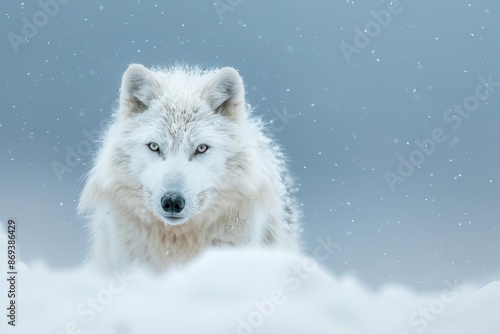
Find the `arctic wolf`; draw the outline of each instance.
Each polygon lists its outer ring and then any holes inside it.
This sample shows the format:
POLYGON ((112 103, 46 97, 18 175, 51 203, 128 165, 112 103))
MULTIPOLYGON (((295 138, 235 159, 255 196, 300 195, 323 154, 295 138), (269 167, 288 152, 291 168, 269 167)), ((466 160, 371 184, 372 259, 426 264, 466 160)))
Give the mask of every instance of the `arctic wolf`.
POLYGON ((275 143, 264 134, 262 122, 252 115, 250 106, 245 102, 243 81, 234 68, 208 70, 179 66, 168 69, 150 69, 138 64, 131 64, 123 75, 118 107, 88 177, 80 198, 79 211, 92 214, 93 257, 107 269, 123 267, 133 262, 147 266, 157 271, 188 261, 208 247, 255 245, 299 250, 299 223, 300 213, 293 197, 293 187, 285 166, 283 154, 275 143))

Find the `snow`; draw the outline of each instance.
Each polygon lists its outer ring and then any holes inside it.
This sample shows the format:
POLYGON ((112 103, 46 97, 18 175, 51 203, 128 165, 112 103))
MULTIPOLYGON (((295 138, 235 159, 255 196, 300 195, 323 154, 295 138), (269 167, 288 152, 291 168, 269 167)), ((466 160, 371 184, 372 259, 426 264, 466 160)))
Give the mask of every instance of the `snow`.
MULTIPOLYGON (((500 333, 500 282, 494 282, 480 289, 450 281, 443 282, 443 291, 422 295, 401 286, 388 286, 373 292, 352 276, 337 277, 321 267, 320 263, 309 257, 282 252, 251 248, 227 250, 210 250, 187 266, 158 275, 136 268, 106 276, 99 274, 88 265, 66 270, 55 269, 39 263, 20 267, 18 278, 17 325, 15 329, 7 325, 5 315, 1 316, 0 333, 42 333, 46 334, 77 333, 107 334, 164 333, 218 333, 222 334, 245 333, 301 333, 349 334, 360 333, 379 334, 446 333, 500 333)), ((6 235, 0 235, 0 257, 5 260, 6 235)), ((2 313, 6 312, 6 293, 1 291, 0 306, 2 313)), ((0 285, 2 291, 6 285, 0 285)))

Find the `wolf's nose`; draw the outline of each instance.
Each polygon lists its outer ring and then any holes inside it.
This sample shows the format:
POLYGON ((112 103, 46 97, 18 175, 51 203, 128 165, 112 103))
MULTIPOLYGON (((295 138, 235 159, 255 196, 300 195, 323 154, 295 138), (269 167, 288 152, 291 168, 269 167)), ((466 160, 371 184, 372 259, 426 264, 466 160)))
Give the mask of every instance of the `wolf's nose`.
POLYGON ((182 212, 183 209, 185 205, 185 201, 184 199, 180 194, 176 193, 166 193, 161 199, 161 205, 163 209, 166 213, 178 214, 178 213, 182 212))

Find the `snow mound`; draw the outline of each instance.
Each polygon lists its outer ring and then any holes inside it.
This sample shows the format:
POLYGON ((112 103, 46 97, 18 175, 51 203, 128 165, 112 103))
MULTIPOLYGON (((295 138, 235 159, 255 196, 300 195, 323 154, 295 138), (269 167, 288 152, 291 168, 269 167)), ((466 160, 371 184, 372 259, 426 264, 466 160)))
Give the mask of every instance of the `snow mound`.
MULTIPOLYGON (((21 269, 18 276, 16 314, 16 328, 7 325, 8 317, 1 316, 0 333, 53 334, 102 333, 113 334, 158 333, 216 334, 285 333, 347 334, 356 333, 379 334, 446 333, 462 334, 479 333, 500 333, 500 282, 494 282, 479 290, 459 285, 455 282, 443 282, 443 291, 430 295, 418 295, 403 287, 389 286, 377 292, 370 291, 353 277, 336 278, 323 269, 314 259, 282 252, 257 249, 237 249, 233 250, 211 250, 185 267, 159 275, 132 268, 106 276, 99 274, 89 266, 59 272, 43 265, 32 266, 29 271, 21 269)), ((1 293, 0 308, 6 313, 7 299, 3 284, 1 293)), ((0 253, 4 259, 5 238, 0 235, 0 253)))

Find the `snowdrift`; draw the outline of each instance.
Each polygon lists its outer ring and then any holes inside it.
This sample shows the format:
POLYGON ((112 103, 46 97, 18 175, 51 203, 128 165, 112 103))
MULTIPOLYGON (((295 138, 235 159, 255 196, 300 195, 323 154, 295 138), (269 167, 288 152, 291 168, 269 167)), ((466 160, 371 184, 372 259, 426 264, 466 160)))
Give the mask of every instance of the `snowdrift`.
MULTIPOLYGON (((157 275, 133 267, 104 277, 89 266, 63 271, 55 270, 39 264, 21 268, 17 277, 16 326, 7 325, 7 286, 2 278, 0 305, 2 310, 0 333, 52 334, 71 333, 113 334, 160 333, 217 334, 252 333, 379 334, 445 333, 464 334, 476 333, 487 334, 500 333, 500 282, 494 282, 480 289, 461 285, 453 280, 443 282, 443 290, 432 294, 418 295, 405 287, 389 286, 375 292, 367 289, 353 277, 335 277, 322 268, 320 262, 308 257, 258 249, 239 249, 235 250, 211 250, 186 267, 157 275)), ((1 270, 6 273, 5 259, 6 241, 5 235, 0 235, 1 270)))

